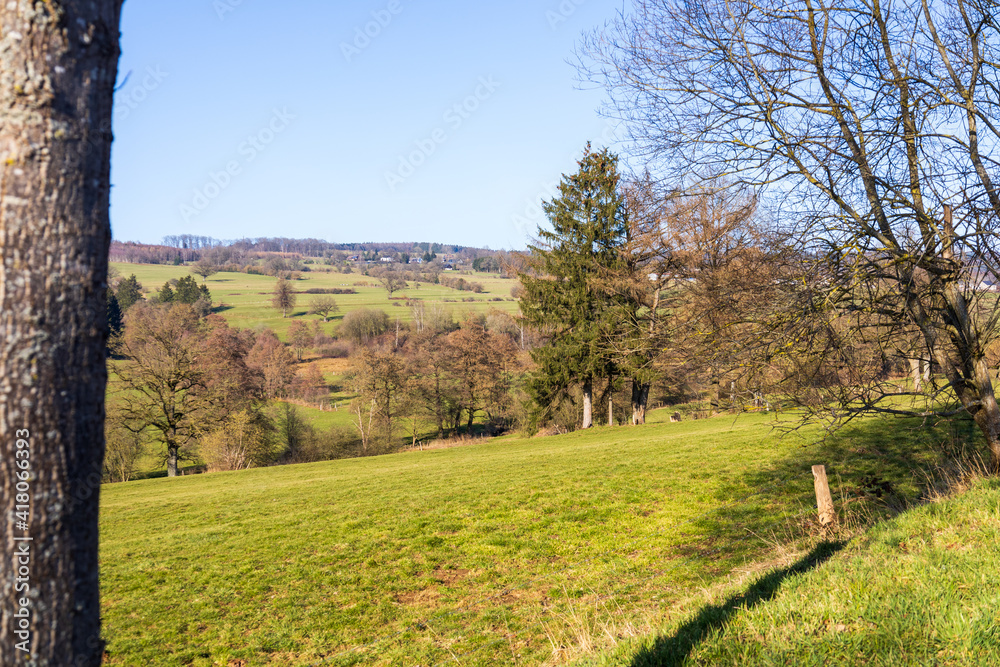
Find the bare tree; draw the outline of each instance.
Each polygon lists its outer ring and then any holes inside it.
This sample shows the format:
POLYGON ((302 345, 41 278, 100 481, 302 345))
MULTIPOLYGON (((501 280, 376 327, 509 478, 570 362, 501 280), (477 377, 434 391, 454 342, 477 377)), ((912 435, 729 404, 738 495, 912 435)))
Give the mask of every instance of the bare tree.
POLYGON ((127 482, 135 475, 140 458, 144 452, 146 439, 144 429, 137 425, 129 424, 127 418, 119 411, 113 410, 113 406, 109 405, 106 421, 106 449, 104 461, 105 477, 111 481, 118 482, 127 482))
POLYGON ((399 272, 391 270, 381 270, 373 273, 386 290, 390 299, 396 291, 404 289, 408 286, 407 282, 404 276, 399 272))
POLYGON ((256 338, 246 357, 246 364, 261 376, 264 395, 268 398, 273 399, 282 396, 295 377, 295 360, 288 348, 284 345, 270 329, 264 329, 256 335, 256 338))
MULTIPOLYGON (((906 0, 888 5, 876 0, 838 0, 824 4, 737 0, 635 0, 633 13, 589 39, 586 50, 595 60, 589 74, 607 85, 615 101, 609 112, 627 120, 640 151, 662 160, 668 173, 687 180, 723 175, 780 202, 785 224, 802 242, 802 252, 822 259, 821 276, 806 293, 804 313, 827 308, 830 320, 859 307, 880 318, 880 326, 866 328, 883 348, 910 329, 918 334, 924 353, 943 373, 949 395, 974 419, 985 436, 996 468, 1000 471, 1000 414, 984 355, 996 328, 996 308, 978 289, 978 275, 998 275, 998 259, 993 249, 1000 213, 995 150, 1000 142, 999 27, 990 2, 933 3, 928 0, 906 0)), ((935 407, 886 383, 843 395, 842 415, 862 410, 930 414, 935 407), (914 399, 913 408, 901 409, 898 393, 914 399)), ((827 350, 839 355, 846 348, 835 344, 827 350)), ((840 330, 859 335, 863 329, 849 327, 840 330)))
POLYGON ((294 350, 296 361, 301 361, 303 352, 312 345, 314 337, 307 324, 301 320, 295 320, 288 329, 287 336, 289 343, 294 350))
POLYGON ((211 400, 208 370, 205 365, 206 350, 204 333, 193 310, 187 304, 175 304, 168 309, 140 303, 131 309, 127 315, 124 335, 119 339, 117 351, 128 359, 116 369, 121 391, 119 401, 125 420, 139 429, 151 428, 165 444, 168 476, 173 477, 178 474, 178 465, 185 454, 185 448, 196 441, 210 416, 211 400))
POLYGON ((218 272, 218 268, 214 262, 206 256, 202 256, 191 268, 191 272, 202 277, 204 285, 208 277, 218 272))
POLYGON ((283 317, 287 317, 287 313, 289 309, 294 307, 296 302, 296 294, 290 282, 286 279, 282 277, 277 282, 273 291, 272 302, 273 307, 282 311, 283 317))
POLYGON ((320 296, 312 300, 309 313, 318 315, 322 317, 324 322, 328 322, 331 314, 339 312, 339 308, 335 300, 329 296, 320 296))
POLYGON ((33 665, 100 665, 102 655, 98 578, 98 509, 104 438, 107 259, 110 240, 109 207, 112 94, 117 76, 120 0, 69 0, 41 3, 18 0, 0 5, 0 267, 0 483, 0 504, 5 517, 0 576, 4 583, 0 615, 0 663, 13 664, 29 659, 33 665), (30 553, 30 580, 15 587, 19 559, 30 553), (17 504, 30 506, 15 518, 14 512, 17 504))
POLYGON ((384 443, 390 444, 395 434, 397 419, 401 416, 406 386, 410 378, 402 358, 393 352, 366 346, 351 358, 351 369, 348 375, 348 382, 357 396, 352 403, 351 410, 356 418, 354 425, 359 429, 364 452, 368 453, 373 435, 380 435, 384 443))
MULTIPOLYGON (((667 223, 665 198, 648 172, 641 177, 623 182, 621 189, 627 213, 628 226, 625 241, 619 250, 623 260, 601 272, 594 284, 613 296, 612 300, 617 306, 618 324, 607 343, 613 351, 618 365, 631 382, 632 425, 644 424, 650 389, 661 373, 657 363, 667 345, 666 335, 667 325, 661 295, 675 277, 672 265, 670 229, 667 223)), ((609 413, 613 384, 608 385, 609 413)))

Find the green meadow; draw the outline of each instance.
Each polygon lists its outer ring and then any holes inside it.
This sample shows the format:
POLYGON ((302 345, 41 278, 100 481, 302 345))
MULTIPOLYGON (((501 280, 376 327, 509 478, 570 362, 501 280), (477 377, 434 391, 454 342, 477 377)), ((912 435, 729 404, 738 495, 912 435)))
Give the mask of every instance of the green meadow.
MULTIPOLYGON (((321 267, 301 274, 301 279, 292 282, 296 291, 301 292, 310 289, 354 289, 358 293, 329 295, 337 302, 339 310, 322 329, 330 334, 346 313, 358 308, 378 308, 404 323, 412 321, 413 315, 406 300, 421 300, 426 308, 441 307, 451 312, 457 322, 468 313, 488 313, 494 310, 510 313, 517 312, 517 304, 510 295, 516 281, 487 273, 466 274, 450 271, 443 274, 482 284, 485 291, 479 294, 426 283, 410 282, 408 288, 395 293, 391 300, 376 278, 356 273, 344 274, 321 267)), ((284 339, 292 322, 302 320, 309 322, 322 321, 318 316, 308 314, 311 301, 320 295, 299 293, 295 307, 285 317, 271 305, 272 292, 277 281, 274 277, 221 271, 205 280, 195 275, 197 282, 207 284, 218 312, 232 327, 244 328, 269 327, 284 339)), ((342 387, 344 364, 320 360, 320 365, 326 380, 336 387, 328 399, 340 408, 324 410, 300 405, 297 409, 313 427, 321 431, 335 427, 351 429, 351 418, 345 407, 353 396, 342 387)), ((191 274, 188 266, 112 263, 122 277, 134 274, 142 285, 147 298, 156 294, 165 282, 191 274)), ((153 445, 143 457, 139 467, 141 476, 165 474, 165 464, 160 449, 153 445)), ((429 426, 423 424, 422 435, 427 437, 429 426)), ((317 363, 315 359, 309 358, 308 363, 317 363)))
MULTIPOLYGON (((830 548, 813 522, 812 463, 826 463, 847 536, 873 521, 896 514, 920 498, 925 477, 969 431, 964 423, 930 430, 903 420, 865 420, 822 440, 819 428, 807 427, 781 437, 773 413, 628 427, 605 427, 540 439, 497 438, 460 447, 103 486, 101 558, 104 624, 110 665, 537 665, 599 660, 624 665, 651 655, 694 615, 718 605, 732 626, 739 605, 725 601, 750 578, 798 566, 795 575, 818 573, 830 548)), ((743 645, 713 649, 704 665, 731 654, 743 645)), ((934 644, 962 650, 942 628, 934 644)), ((701 637, 720 633, 724 623, 705 623, 701 637)), ((962 613, 944 608, 960 596, 938 600, 940 613, 962 613)), ((863 595, 856 583, 843 585, 844 594, 863 595)), ((663 649, 688 656, 693 646, 663 649)), ((924 639, 906 634, 915 651, 924 639)), ((773 631, 797 636, 785 623, 773 631)), ((893 541, 876 541, 888 555, 893 541)), ((763 664, 824 664, 794 661, 763 664)))
POLYGON ((629 641, 586 665, 646 667, 665 665, 1000 665, 1000 592, 996 574, 1000 567, 1000 480, 981 480, 964 494, 914 509, 875 527, 850 543, 826 542, 787 566, 777 568, 739 588, 706 603, 676 623, 639 640, 629 641))
MULTIPOLYGON (((512 314, 517 311, 517 303, 510 297, 515 281, 486 273, 462 274, 452 271, 441 274, 464 278, 468 281, 481 283, 485 290, 479 294, 432 284, 410 282, 408 288, 394 293, 392 300, 376 278, 356 273, 347 274, 315 270, 301 273, 301 279, 292 282, 296 292, 303 292, 309 289, 354 289, 358 293, 329 295, 338 303, 339 311, 330 320, 336 324, 348 312, 362 307, 383 309, 393 320, 412 321, 412 312, 406 305, 407 299, 423 301, 426 308, 436 304, 451 310, 457 321, 467 313, 488 313, 492 308, 512 314)), ((291 323, 297 319, 322 320, 317 316, 307 316, 311 301, 319 295, 298 293, 296 306, 285 317, 270 304, 277 279, 273 277, 241 273, 221 272, 211 276, 205 281, 199 276, 195 276, 199 284, 206 282, 219 313, 233 326, 243 328, 270 327, 283 339, 291 323)), ((187 266, 112 263, 123 277, 134 274, 142 285, 147 297, 157 293, 164 283, 191 274, 187 266)))

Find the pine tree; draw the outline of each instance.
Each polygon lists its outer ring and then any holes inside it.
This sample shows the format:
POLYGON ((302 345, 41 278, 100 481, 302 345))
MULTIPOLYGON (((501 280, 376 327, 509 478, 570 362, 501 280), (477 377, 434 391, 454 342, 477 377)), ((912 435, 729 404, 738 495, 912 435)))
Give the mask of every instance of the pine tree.
POLYGON ((532 274, 518 274, 524 289, 520 307, 527 322, 551 334, 549 342, 531 353, 540 369, 527 387, 537 402, 544 406, 551 405, 572 386, 579 385, 583 393, 583 429, 592 426, 594 384, 596 379, 614 380, 617 371, 606 344, 615 329, 613 298, 592 281, 613 270, 623 261, 620 250, 627 238, 627 220, 623 198, 618 190, 617 156, 605 149, 594 153, 588 143, 576 174, 563 177, 559 187, 559 196, 542 205, 552 229, 539 228, 540 245, 530 246, 532 274))
POLYGON ((189 275, 181 277, 177 282, 175 299, 181 303, 189 304, 194 304, 202 295, 200 288, 193 276, 189 275))
POLYGON ((173 303, 176 294, 167 281, 161 288, 158 293, 157 298, 161 303, 173 303))
POLYGON ((116 296, 122 312, 126 311, 137 302, 143 300, 142 287, 133 273, 127 278, 121 281, 118 287, 116 296))
POLYGON ((109 287, 106 292, 107 306, 106 314, 109 334, 109 338, 113 338, 121 333, 123 325, 122 312, 117 298, 114 291, 109 287))

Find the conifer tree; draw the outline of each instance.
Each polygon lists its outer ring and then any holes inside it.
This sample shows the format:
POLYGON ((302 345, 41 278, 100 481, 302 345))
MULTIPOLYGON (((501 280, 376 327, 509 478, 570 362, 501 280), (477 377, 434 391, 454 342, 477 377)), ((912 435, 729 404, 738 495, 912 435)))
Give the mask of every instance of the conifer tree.
POLYGON ((194 304, 202 295, 200 288, 193 276, 187 275, 177 280, 175 298, 181 303, 189 304, 194 304))
POLYGON ((532 271, 518 274, 524 289, 520 308, 527 322, 549 333, 549 342, 531 353, 540 368, 527 387, 540 406, 551 405, 572 386, 579 386, 583 394, 583 429, 592 426, 594 380, 602 378, 613 379, 616 374, 613 358, 605 344, 615 328, 613 298, 593 281, 615 269, 624 260, 620 250, 626 242, 627 224, 624 202, 619 190, 618 157, 605 149, 594 153, 588 143, 576 174, 564 176, 559 186, 559 196, 542 205, 552 229, 539 228, 539 244, 530 246, 532 271))
POLYGON ((173 303, 175 296, 175 292, 171 287, 169 282, 165 282, 159 291, 157 298, 162 303, 173 303))
POLYGON ((142 285, 139 283, 134 273, 127 278, 121 281, 118 287, 116 296, 120 307, 123 313, 129 309, 134 304, 139 301, 143 300, 142 289, 142 285))

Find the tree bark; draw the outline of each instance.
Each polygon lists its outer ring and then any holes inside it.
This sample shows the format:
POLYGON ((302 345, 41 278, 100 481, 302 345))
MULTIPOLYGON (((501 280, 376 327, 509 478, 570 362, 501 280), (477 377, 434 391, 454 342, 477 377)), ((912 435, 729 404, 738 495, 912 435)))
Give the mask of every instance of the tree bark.
POLYGON ((911 377, 913 384, 913 392, 918 393, 921 391, 922 385, 921 360, 917 359, 908 359, 908 363, 910 368, 911 377))
POLYGON ((168 446, 167 463, 167 475, 172 478, 178 476, 178 447, 174 446, 168 446))
POLYGON ((14 1, 0 4, 0 224, 0 508, 5 518, 0 563, 0 664, 87 667, 102 663, 98 577, 98 504, 104 448, 107 259, 110 241, 109 206, 112 96, 117 75, 120 0, 14 1), (15 514, 16 505, 27 505, 24 525, 15 514), (14 476, 26 471, 26 481, 14 476), (27 460, 27 471, 17 464, 27 460))
POLYGON ((581 428, 586 429, 592 427, 593 423, 593 380, 589 378, 584 381, 582 390, 583 392, 583 415, 581 428))
MULTIPOLYGON (((945 315, 942 320, 951 325, 950 336, 957 358, 952 358, 938 341, 938 323, 929 318, 924 305, 913 295, 908 295, 906 305, 910 316, 923 333, 926 346, 932 353, 963 406, 983 433, 991 455, 991 467, 994 474, 1000 474, 1000 407, 997 402, 989 369, 985 360, 985 346, 969 309, 968 301, 960 288, 958 272, 952 272, 941 277, 941 293, 945 315)), ((944 205, 941 258, 946 262, 954 262, 954 232, 951 206, 944 205)))
POLYGON ((632 384, 632 425, 645 424, 646 412, 650 387, 649 383, 643 383, 633 379, 632 384))

